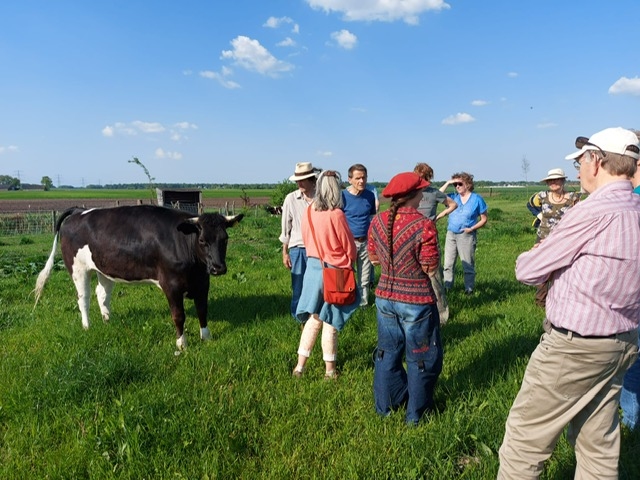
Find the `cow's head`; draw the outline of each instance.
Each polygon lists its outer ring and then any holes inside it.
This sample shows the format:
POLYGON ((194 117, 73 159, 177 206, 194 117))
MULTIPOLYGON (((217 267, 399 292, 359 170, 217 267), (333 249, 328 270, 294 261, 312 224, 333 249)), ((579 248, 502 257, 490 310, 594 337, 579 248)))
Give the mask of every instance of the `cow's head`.
POLYGON ((206 213, 198 217, 194 217, 182 223, 178 226, 178 230, 187 235, 196 235, 195 247, 198 258, 205 264, 210 275, 221 275, 226 273, 227 269, 225 260, 227 247, 228 236, 226 229, 231 227, 238 223, 245 216, 241 214, 234 216, 225 216, 218 214, 206 213))

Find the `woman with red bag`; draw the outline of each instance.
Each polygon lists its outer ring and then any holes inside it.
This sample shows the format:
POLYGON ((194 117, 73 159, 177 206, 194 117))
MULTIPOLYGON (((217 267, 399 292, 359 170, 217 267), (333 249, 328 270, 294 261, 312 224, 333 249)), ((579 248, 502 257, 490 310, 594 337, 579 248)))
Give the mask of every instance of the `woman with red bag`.
POLYGON ((434 408, 433 396, 436 383, 442 369, 443 353, 440 336, 440 321, 436 301, 429 274, 439 268, 439 253, 436 228, 433 221, 423 216, 417 209, 422 198, 422 190, 430 184, 412 171, 395 175, 381 194, 392 201, 388 210, 375 216, 369 230, 368 252, 372 263, 381 265, 381 274, 376 291, 377 323, 378 336, 377 347, 374 353, 374 397, 376 411, 381 415, 386 416, 399 407, 406 406, 405 422, 410 425, 416 425, 424 414, 434 408), (406 371, 403 363, 403 356, 406 361, 406 371))
POLYGON ((322 172, 317 179, 315 200, 308 208, 307 212, 302 218, 302 233, 308 259, 307 268, 304 275, 302 291, 296 313, 297 319, 304 324, 298 350, 298 361, 292 375, 296 377, 302 377, 308 359, 315 344, 318 334, 322 331, 322 347, 325 364, 325 379, 335 379, 337 375, 336 367, 337 349, 337 335, 349 318, 358 307, 360 300, 358 293, 351 305, 336 305, 325 302, 323 287, 323 268, 320 258, 324 261, 327 267, 344 268, 353 268, 357 253, 355 243, 342 210, 341 178, 338 172, 328 170, 322 172))

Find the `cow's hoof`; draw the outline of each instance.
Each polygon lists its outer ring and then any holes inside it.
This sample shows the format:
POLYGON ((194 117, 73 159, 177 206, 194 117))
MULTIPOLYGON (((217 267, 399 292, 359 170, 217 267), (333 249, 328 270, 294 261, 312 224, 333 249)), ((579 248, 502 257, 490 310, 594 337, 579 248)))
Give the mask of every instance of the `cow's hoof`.
POLYGON ((178 339, 177 338, 176 345, 179 351, 186 349, 187 343, 187 342, 185 337, 183 333, 178 339))
POLYGON ((203 341, 210 340, 211 338, 211 334, 209 329, 207 328, 209 327, 205 327, 200 329, 200 336, 203 341))

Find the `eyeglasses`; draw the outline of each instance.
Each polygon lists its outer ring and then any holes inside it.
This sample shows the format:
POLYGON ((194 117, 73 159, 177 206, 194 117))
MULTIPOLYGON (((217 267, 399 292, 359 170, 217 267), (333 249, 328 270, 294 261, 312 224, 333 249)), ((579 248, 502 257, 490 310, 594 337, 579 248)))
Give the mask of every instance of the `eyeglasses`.
POLYGON ((455 187, 463 186, 465 184, 461 182, 452 182, 452 185, 455 187))

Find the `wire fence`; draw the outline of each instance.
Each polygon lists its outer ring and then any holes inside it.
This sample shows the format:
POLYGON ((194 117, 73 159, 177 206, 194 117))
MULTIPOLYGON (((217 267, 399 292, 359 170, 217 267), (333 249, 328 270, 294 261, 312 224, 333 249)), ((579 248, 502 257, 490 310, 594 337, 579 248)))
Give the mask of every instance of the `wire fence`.
POLYGON ((56 211, 31 211, 27 212, 22 212, 0 213, 0 235, 4 236, 17 235, 29 235, 49 233, 54 232, 56 219, 59 213, 56 211))
MULTIPOLYGON (((45 234, 54 234, 56 222, 60 215, 65 209, 55 210, 30 210, 5 212, 0 211, 0 236, 26 235, 45 234)), ((252 205, 248 207, 241 208, 237 208, 235 202, 224 202, 224 204, 209 206, 205 209, 202 204, 183 204, 173 205, 173 207, 188 211, 196 215, 207 212, 210 213, 216 212, 225 215, 234 215, 241 212, 254 216, 277 215, 282 214, 280 210, 276 208, 263 205, 252 205)))

